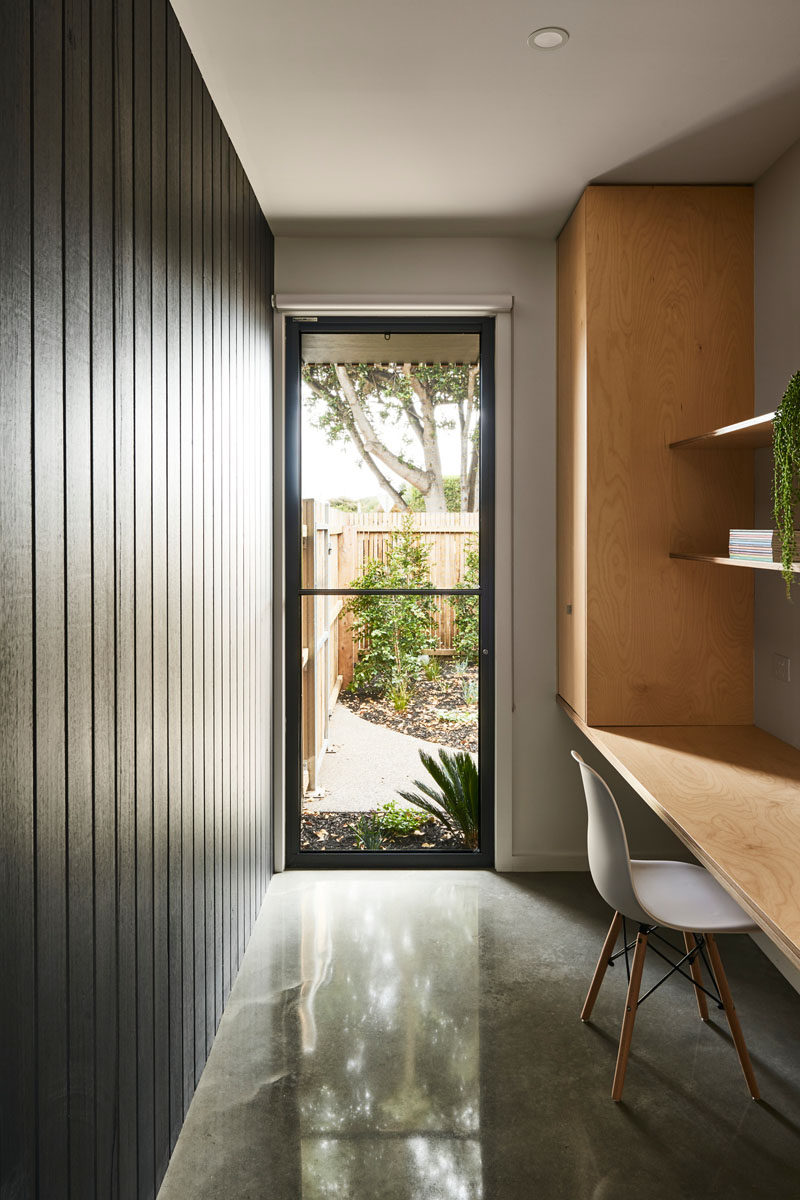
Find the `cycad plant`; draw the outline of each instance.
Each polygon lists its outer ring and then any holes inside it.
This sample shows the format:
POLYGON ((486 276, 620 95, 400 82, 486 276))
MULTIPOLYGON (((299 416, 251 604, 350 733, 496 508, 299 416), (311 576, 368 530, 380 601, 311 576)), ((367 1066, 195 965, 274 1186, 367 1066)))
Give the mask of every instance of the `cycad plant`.
POLYGON ((419 792, 398 792, 405 800, 431 814, 455 834, 462 837, 468 849, 478 849, 479 827, 479 793, 477 764, 470 754, 464 751, 452 751, 441 749, 438 758, 422 750, 418 751, 423 765, 438 787, 434 787, 428 782, 417 780, 412 781, 419 792))

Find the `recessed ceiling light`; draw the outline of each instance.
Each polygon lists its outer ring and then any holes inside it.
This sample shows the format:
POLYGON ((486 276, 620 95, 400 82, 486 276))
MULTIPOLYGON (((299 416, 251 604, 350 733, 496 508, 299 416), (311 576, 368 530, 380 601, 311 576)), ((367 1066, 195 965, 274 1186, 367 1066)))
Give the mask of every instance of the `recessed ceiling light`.
POLYGON ((543 50, 554 50, 563 47, 569 38, 569 34, 565 29, 558 27, 543 27, 532 32, 527 40, 529 46, 543 50))

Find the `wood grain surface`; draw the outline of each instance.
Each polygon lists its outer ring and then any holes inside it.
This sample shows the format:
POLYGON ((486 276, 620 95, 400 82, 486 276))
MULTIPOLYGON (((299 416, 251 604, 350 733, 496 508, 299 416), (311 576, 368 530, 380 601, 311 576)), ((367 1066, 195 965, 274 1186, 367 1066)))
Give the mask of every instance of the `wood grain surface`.
POLYGON ((580 729, 633 788, 739 902, 796 967, 800 967, 800 751, 752 725, 622 728, 589 726, 561 699, 561 706, 580 729))
MULTIPOLYGON (((706 554, 671 552, 670 557, 684 560, 718 564, 719 565, 750 568, 760 570, 780 571, 782 567, 781 562, 772 562, 732 558, 727 556, 718 556, 706 554)), ((792 569, 800 572, 800 562, 796 562, 792 569)))
POLYGON ((730 527, 752 524, 753 457, 744 450, 713 458, 698 450, 669 451, 670 441, 750 415, 753 407, 753 262, 752 189, 741 187, 591 187, 586 194, 588 512, 587 517, 587 720, 592 724, 748 724, 752 719, 752 576, 669 559, 670 550, 723 554, 730 527))
POLYGON ((670 449, 692 448, 718 450, 743 448, 754 449, 772 446, 772 439, 774 411, 766 414, 724 426, 687 438, 670 443, 670 449))
POLYGON ((5 7, 3 27, 0 222, 0 533, 2 643, 0 647, 2 830, 2 1016, 0 1144, 1 1196, 155 1197, 269 878, 269 666, 269 576, 255 569, 271 552, 270 496, 254 465, 269 462, 271 235, 167 0, 21 0, 5 7))
POLYGON ((583 197, 557 242, 557 466, 558 516, 557 619, 559 691, 581 715, 586 715, 586 571, 587 459, 586 436, 587 408, 586 345, 586 202, 583 197))

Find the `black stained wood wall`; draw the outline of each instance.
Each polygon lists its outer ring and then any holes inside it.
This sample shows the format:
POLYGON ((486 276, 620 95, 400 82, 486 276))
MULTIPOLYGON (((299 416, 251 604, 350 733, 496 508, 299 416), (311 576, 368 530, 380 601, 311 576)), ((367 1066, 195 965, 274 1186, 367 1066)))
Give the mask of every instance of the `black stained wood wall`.
POLYGON ((270 858, 270 353, 272 237, 167 0, 12 0, 0 14, 0 836, 1 1042, 0 1196, 4 1199, 154 1197, 208 1052, 268 881, 270 858))

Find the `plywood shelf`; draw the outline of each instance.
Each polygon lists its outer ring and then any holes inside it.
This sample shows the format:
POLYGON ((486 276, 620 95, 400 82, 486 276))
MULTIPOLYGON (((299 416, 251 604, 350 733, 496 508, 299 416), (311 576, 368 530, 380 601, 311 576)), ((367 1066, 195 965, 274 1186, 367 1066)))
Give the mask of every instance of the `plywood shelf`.
POLYGON ((670 449, 692 448, 697 449, 753 449, 771 446, 774 412, 770 412, 750 419, 721 427, 693 437, 676 441, 669 444, 670 449))
MULTIPOLYGON (((768 562, 702 554, 671 552, 669 558, 712 563, 722 565, 751 568, 761 570, 781 571, 782 567, 781 562, 768 562)), ((792 565, 795 572, 800 572, 800 561, 792 565)))
POLYGON ((557 701, 577 727, 746 910, 795 966, 800 967, 800 751, 753 725, 672 726, 664 727, 597 727, 587 725, 560 696, 557 701))

